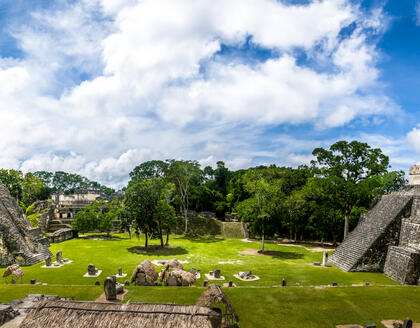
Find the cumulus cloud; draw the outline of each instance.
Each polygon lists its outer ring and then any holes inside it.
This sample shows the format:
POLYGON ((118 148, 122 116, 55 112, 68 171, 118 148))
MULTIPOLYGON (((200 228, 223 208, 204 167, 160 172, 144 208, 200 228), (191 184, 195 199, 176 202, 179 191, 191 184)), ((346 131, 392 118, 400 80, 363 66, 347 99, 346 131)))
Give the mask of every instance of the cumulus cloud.
POLYGON ((419 27, 420 25, 420 2, 418 1, 417 1, 415 6, 416 18, 416 23, 419 27))
POLYGON ((416 152, 420 154, 420 124, 418 127, 414 128, 407 134, 407 138, 409 143, 416 152))
POLYGON ((24 55, 15 59, 0 58, 0 107, 0 151, 2 155, 0 166, 18 166, 25 170, 43 169, 76 172, 113 186, 121 186, 134 166, 145 160, 170 158, 199 159, 202 165, 215 165, 216 160, 223 160, 233 169, 270 161, 293 166, 311 159, 305 153, 321 142, 316 141, 288 140, 299 145, 289 146, 285 135, 278 135, 267 144, 266 130, 274 126, 306 124, 319 130, 343 126, 357 119, 376 120, 381 116, 398 113, 400 109, 383 91, 376 65, 379 56, 374 44, 368 41, 370 33, 380 33, 386 21, 381 10, 375 10, 370 14, 360 12, 356 6, 345 0, 315 1, 307 5, 287 5, 275 0, 201 0, 197 1, 181 0, 77 0, 33 12, 25 24, 16 24, 9 27, 24 55), (239 49, 248 42, 252 47, 269 50, 272 54, 268 59, 251 58, 247 61, 224 56, 222 49, 226 46, 239 49), (357 25, 354 31, 344 37, 340 31, 351 24, 357 25), (310 62, 304 63, 298 55, 303 53, 310 62))

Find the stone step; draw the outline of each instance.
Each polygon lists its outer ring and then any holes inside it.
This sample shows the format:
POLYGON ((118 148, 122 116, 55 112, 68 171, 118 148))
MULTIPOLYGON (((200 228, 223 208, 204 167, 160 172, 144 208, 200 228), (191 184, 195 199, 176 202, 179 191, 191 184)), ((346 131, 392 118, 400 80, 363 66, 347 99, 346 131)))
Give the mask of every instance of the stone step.
POLYGON ((386 232, 388 227, 399 217, 403 214, 411 200, 409 196, 392 195, 382 196, 382 199, 367 213, 366 217, 362 219, 356 227, 330 257, 329 261, 344 271, 349 271, 355 268, 358 263, 369 250, 376 241, 386 232))

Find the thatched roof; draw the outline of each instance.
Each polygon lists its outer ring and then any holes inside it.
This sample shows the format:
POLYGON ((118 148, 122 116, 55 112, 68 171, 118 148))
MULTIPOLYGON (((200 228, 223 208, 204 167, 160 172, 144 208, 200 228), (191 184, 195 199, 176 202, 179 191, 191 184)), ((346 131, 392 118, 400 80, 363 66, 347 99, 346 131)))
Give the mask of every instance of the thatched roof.
POLYGON ((14 264, 6 268, 5 273, 4 271, 3 278, 4 278, 10 275, 14 275, 17 278, 24 276, 24 272, 23 271, 18 264, 14 264))
POLYGON ((233 315, 234 319, 238 322, 239 318, 232 304, 226 295, 218 285, 212 283, 208 288, 200 297, 196 303, 196 306, 205 307, 211 307, 215 303, 223 303, 228 311, 233 315))
POLYGON ((184 269, 182 263, 176 259, 170 259, 166 264, 164 268, 161 272, 160 277, 160 281, 163 281, 166 277, 167 273, 170 272, 169 269, 174 270, 179 270, 183 271, 184 269))
POLYGON ((122 327, 129 328, 134 327, 138 328, 149 327, 170 328, 174 327, 179 328, 212 328, 221 327, 221 323, 222 317, 220 313, 207 307, 166 304, 135 303, 125 304, 86 302, 51 300, 47 300, 40 303, 35 309, 34 307, 19 327, 24 328, 77 328, 94 327, 109 328, 122 327))
POLYGON ((139 265, 135 268, 132 274, 131 279, 132 284, 136 281, 138 273, 142 272, 143 273, 144 273, 149 281, 154 282, 158 280, 159 276, 159 275, 155 267, 152 262, 146 259, 139 265))

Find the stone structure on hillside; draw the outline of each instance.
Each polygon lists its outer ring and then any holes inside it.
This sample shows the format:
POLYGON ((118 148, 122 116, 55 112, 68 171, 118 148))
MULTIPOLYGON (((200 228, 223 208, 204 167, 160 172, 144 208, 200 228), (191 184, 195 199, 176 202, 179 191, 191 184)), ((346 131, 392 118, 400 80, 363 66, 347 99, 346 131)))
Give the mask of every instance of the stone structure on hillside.
POLYGON ((396 193, 383 196, 364 217, 362 217, 358 225, 348 236, 330 257, 329 261, 344 271, 376 271, 383 272, 388 276, 397 281, 406 284, 418 284, 420 276, 420 165, 414 165, 410 170, 409 184, 396 193))
POLYGON ((39 228, 33 228, 30 222, 7 189, 0 182, 0 265, 10 265, 16 263, 22 265, 29 265, 43 261, 52 255, 48 248, 49 244, 48 239, 43 237, 39 228))
MULTIPOLYGON (((100 198, 107 201, 111 201, 118 198, 121 199, 125 196, 122 191, 117 192, 110 196, 103 193, 100 189, 94 188, 78 189, 74 194, 65 194, 64 192, 60 191, 52 195, 51 201, 41 201, 36 203, 32 212, 35 213, 43 213, 38 217, 39 221, 39 226, 43 232, 49 232, 64 231, 63 229, 69 230, 72 228, 71 223, 77 212, 81 210, 87 205, 91 205, 96 200, 100 198)), ((118 232, 120 231, 120 222, 116 219, 113 223, 113 231, 118 232)), ((70 235, 68 232, 63 240, 69 239, 70 235)), ((56 242, 59 242, 60 236, 56 242)))

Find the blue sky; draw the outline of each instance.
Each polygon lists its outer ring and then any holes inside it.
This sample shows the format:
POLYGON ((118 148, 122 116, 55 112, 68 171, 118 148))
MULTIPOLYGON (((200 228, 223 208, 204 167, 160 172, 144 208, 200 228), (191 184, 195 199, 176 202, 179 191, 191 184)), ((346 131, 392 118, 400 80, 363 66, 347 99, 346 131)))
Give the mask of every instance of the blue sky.
POLYGON ((281 1, 269 0, 202 0, 193 2, 186 0, 97 0, 49 1, 0 0, 0 122, 0 167, 26 170, 64 170, 81 174, 115 187, 123 187, 133 166, 147 160, 173 158, 198 160, 204 166, 223 160, 233 169, 272 163, 294 167, 310 162, 313 147, 328 147, 337 140, 361 140, 381 149, 390 157, 392 168, 408 170, 409 166, 420 161, 420 81, 420 5, 418 1, 294 0, 281 1))

